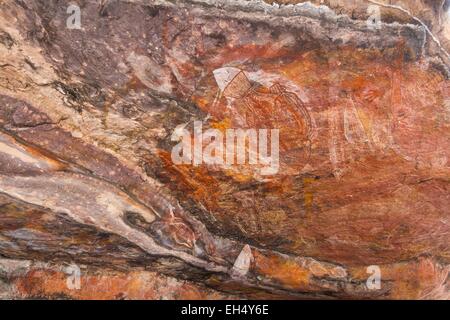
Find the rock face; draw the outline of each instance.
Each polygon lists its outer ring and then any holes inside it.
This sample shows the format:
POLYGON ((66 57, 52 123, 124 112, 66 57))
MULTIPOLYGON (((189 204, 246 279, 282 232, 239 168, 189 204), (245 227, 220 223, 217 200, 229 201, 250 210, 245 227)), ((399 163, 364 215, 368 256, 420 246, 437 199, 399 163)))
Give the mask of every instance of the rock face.
POLYGON ((201 1, 79 0, 76 7, 72 1, 40 0, 5 0, 0 3, 0 298, 212 299, 257 298, 450 299, 450 80, 448 1, 316 1, 307 4, 281 0, 282 6, 253 1, 201 1), (248 142, 232 135, 247 134, 248 142))

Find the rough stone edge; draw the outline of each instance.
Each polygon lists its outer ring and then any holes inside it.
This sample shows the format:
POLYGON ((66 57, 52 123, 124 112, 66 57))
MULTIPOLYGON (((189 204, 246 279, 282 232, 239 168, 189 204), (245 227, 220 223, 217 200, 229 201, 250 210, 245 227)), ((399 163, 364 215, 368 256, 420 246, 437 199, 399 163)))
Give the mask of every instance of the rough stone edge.
MULTIPOLYGON (((430 54, 425 48, 428 41, 427 32, 423 26, 409 23, 404 24, 397 22, 387 23, 381 22, 382 30, 374 30, 368 27, 366 21, 353 19, 346 14, 338 14, 332 9, 325 5, 316 5, 308 1, 296 4, 288 4, 286 5, 274 3, 270 5, 262 0, 119 0, 123 2, 141 5, 148 5, 172 8, 177 7, 181 9, 191 9, 194 7, 205 8, 209 7, 221 11, 217 12, 209 12, 208 15, 214 16, 215 13, 221 13, 225 12, 229 18, 237 18, 257 22, 263 22, 271 24, 275 27, 286 26, 293 28, 299 27, 301 23, 298 19, 305 18, 316 20, 324 20, 331 24, 338 24, 337 28, 347 27, 351 30, 358 32, 366 32, 375 37, 381 37, 386 36, 386 31, 391 34, 395 34, 400 38, 404 38, 411 42, 417 42, 417 48, 421 47, 421 51, 415 50, 417 56, 422 58, 433 68, 444 75, 446 79, 450 79, 450 61, 447 61, 441 54, 430 54), (274 22, 274 18, 285 18, 290 19, 287 21, 281 21, 274 22), (406 37, 403 33, 411 33, 412 36, 406 37), (294 22, 300 22, 297 27, 294 22)), ((384 47, 375 46, 379 49, 384 47)))

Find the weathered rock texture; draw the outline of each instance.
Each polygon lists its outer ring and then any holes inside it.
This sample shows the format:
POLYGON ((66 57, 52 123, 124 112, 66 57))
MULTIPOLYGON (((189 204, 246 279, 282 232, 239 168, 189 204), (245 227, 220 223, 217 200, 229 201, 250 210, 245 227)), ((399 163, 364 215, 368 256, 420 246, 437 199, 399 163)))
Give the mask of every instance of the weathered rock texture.
POLYGON ((68 1, 45 0, 0 0, 0 256, 0 298, 268 298, 450 299, 450 237, 449 182, 450 133, 449 28, 446 1, 379 1, 404 8, 410 15, 396 8, 382 8, 380 29, 366 24, 368 1, 314 1, 331 6, 308 4, 282 6, 250 1, 212 1, 79 0, 81 29, 66 28, 68 1), (280 128, 280 169, 276 174, 262 175, 258 165, 177 165, 172 160, 172 133, 181 124, 191 131, 194 121, 203 121, 203 128, 280 128), (63 267, 68 264, 81 265, 81 289, 67 290, 63 267), (216 70, 229 66, 242 71, 227 88, 220 88, 216 70), (381 269, 381 289, 367 287, 367 267, 375 265, 381 269))

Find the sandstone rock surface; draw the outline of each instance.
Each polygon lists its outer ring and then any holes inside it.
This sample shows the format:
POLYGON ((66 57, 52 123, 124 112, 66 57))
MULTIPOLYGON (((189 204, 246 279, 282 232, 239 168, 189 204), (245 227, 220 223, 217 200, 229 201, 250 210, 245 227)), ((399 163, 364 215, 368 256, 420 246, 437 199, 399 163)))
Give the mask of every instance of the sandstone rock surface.
POLYGON ((280 1, 273 5, 260 1, 186 0, 182 1, 110 0, 79 0, 80 28, 71 28, 71 1, 41 0, 0 0, 0 298, 211 299, 246 298, 277 299, 450 299, 450 55, 450 21, 447 1, 311 1, 280 1), (195 163, 197 148, 184 164, 174 163, 173 149, 181 141, 173 135, 182 131, 193 135, 196 124, 226 134, 229 129, 278 129, 279 138, 279 162, 267 172, 261 163, 195 163), (68 290, 64 269, 73 265, 80 267, 80 289, 68 290), (378 25, 369 22, 368 6, 376 5, 381 15, 378 25), (369 285, 373 270, 380 271, 381 286, 374 288, 369 285))

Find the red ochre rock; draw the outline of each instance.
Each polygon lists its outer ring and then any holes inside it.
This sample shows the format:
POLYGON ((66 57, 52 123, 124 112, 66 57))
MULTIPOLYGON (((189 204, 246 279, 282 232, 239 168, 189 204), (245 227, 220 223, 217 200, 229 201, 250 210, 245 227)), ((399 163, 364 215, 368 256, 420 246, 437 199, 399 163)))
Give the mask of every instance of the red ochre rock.
POLYGON ((368 2, 328 1, 274 6, 258 1, 131 1, 83 2, 80 28, 69 24, 66 1, 6 2, 0 3, 0 257, 0 298, 99 299, 226 299, 230 298, 287 299, 449 299, 450 246, 449 191, 450 126, 449 35, 448 0, 430 6, 429 1, 368 2), (71 288, 67 267, 80 272, 80 290, 71 288), (372 4, 380 9, 381 24, 368 23, 372 4), (240 130, 250 138, 238 148, 239 138, 226 139, 240 130), (262 147, 269 153, 261 157, 262 147))

